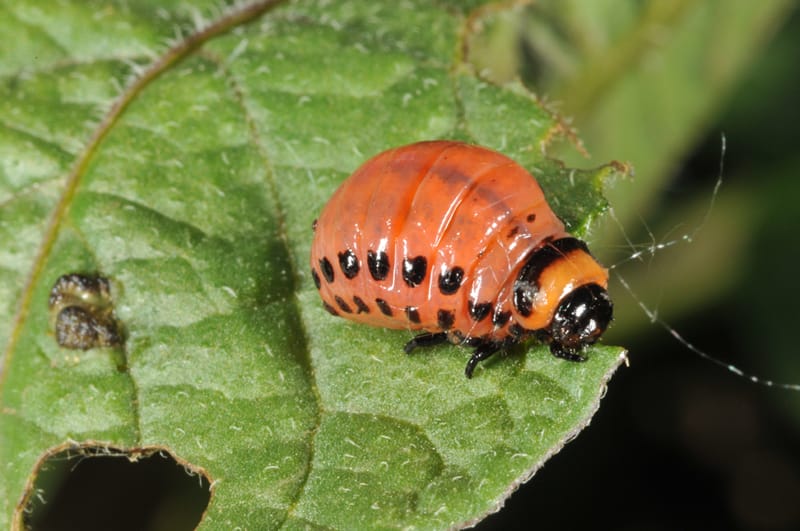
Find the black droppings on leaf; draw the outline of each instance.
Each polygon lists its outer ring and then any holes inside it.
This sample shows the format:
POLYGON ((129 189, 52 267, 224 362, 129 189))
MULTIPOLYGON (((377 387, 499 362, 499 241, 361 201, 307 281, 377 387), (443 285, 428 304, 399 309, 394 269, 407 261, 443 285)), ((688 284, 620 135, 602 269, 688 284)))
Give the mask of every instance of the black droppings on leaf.
POLYGON ((100 275, 86 275, 75 273, 60 276, 51 290, 49 300, 49 309, 56 340, 60 346, 65 348, 85 350, 98 347, 111 347, 121 345, 123 341, 119 325, 114 315, 109 281, 100 275))

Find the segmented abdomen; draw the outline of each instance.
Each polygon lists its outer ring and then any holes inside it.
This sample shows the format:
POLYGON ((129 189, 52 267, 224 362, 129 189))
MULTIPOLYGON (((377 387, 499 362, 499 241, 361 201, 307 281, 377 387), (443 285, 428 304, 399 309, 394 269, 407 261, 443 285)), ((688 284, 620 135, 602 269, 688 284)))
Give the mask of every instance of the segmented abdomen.
POLYGON ((549 207, 537 182, 525 169, 511 159, 485 148, 449 141, 433 141, 414 144, 386 151, 369 160, 342 184, 325 207, 317 221, 311 256, 312 274, 328 311, 349 319, 381 327, 446 331, 463 336, 501 339, 507 336, 513 284, 526 256, 547 241, 567 236, 562 224, 549 207))

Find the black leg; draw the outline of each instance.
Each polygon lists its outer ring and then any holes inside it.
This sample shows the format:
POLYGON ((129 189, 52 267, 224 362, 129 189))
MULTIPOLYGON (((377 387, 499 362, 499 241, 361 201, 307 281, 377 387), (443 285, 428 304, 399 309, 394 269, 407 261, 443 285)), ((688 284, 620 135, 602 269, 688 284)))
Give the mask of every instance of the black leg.
POLYGON ((503 344, 499 342, 486 342, 477 347, 467 364, 465 370, 465 374, 467 378, 471 378, 474 370, 478 363, 488 358, 503 348, 503 344))
POLYGON ((587 358, 579 354, 572 350, 567 349, 560 345, 556 343, 551 343, 550 348, 551 352, 555 357, 575 362, 584 362, 587 358))
POLYGON ((448 338, 447 334, 443 332, 444 333, 423 333, 418 335, 406 343, 403 350, 409 355, 416 347, 428 347, 437 345, 448 342, 448 338))

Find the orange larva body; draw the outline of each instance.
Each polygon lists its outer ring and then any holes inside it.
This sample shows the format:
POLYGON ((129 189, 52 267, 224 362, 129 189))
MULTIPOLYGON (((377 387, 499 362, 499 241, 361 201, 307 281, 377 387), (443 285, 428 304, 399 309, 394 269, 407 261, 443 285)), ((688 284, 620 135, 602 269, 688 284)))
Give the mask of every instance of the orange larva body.
POLYGON ((328 202, 317 221, 311 255, 312 274, 326 308, 332 313, 373 326, 427 331, 420 342, 409 347, 446 340, 480 346, 484 352, 495 351, 551 325, 564 298, 578 287, 595 284, 605 293, 607 273, 589 254, 582 242, 571 237, 548 205, 536 180, 519 164, 499 153, 480 147, 452 141, 432 141, 391 149, 370 159, 343 183, 328 202))

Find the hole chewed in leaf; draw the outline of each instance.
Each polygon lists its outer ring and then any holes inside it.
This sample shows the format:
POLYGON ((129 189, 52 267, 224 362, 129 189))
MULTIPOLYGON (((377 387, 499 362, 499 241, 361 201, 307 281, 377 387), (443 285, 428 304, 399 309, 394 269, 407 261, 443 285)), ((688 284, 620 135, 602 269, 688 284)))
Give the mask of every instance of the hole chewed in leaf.
POLYGON ((120 345, 123 341, 119 326, 113 313, 113 302, 111 296, 109 281, 104 277, 97 275, 86 275, 75 273, 60 276, 50 292, 49 305, 51 321, 58 344, 64 348, 85 350, 98 347, 111 347, 120 345))
POLYGON ((29 530, 112 529, 121 530, 192 530, 199 524, 210 501, 212 482, 205 471, 177 457, 161 446, 126 449, 94 443, 78 443, 72 442, 51 449, 41 456, 28 480, 24 495, 18 505, 13 528, 29 530))

